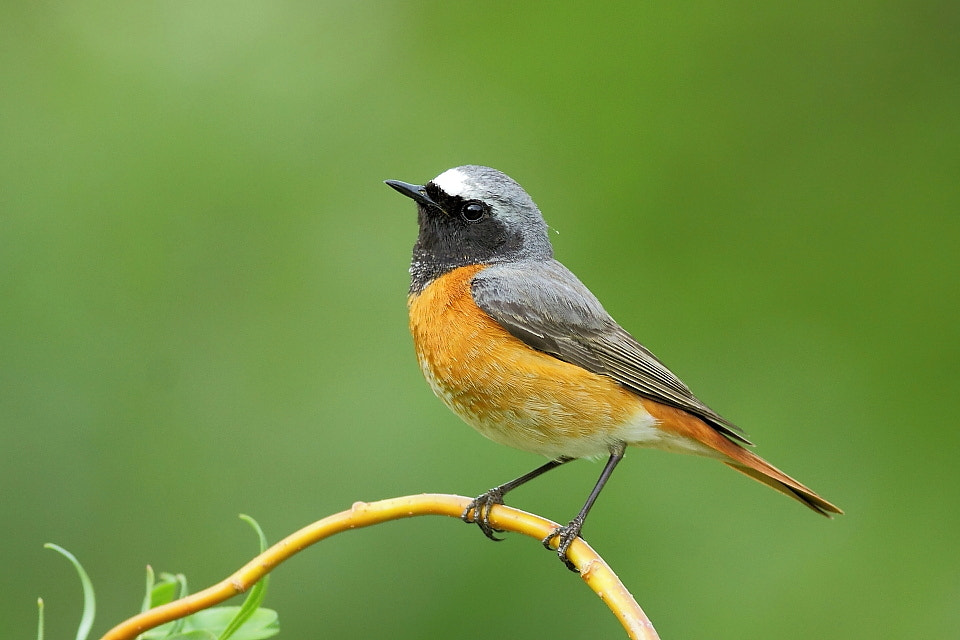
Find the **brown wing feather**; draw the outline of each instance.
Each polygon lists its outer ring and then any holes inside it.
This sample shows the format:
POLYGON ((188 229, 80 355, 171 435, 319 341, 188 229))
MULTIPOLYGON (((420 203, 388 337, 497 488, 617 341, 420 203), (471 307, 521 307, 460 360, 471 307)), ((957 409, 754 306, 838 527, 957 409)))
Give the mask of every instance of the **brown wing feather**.
POLYGON ((725 436, 747 445, 751 444, 738 427, 715 412, 693 395, 689 388, 654 355, 617 324, 588 289, 563 265, 555 261, 492 265, 477 275, 472 284, 472 292, 477 305, 514 336, 533 348, 595 373, 611 377, 624 387, 642 397, 684 410, 700 417, 725 436))

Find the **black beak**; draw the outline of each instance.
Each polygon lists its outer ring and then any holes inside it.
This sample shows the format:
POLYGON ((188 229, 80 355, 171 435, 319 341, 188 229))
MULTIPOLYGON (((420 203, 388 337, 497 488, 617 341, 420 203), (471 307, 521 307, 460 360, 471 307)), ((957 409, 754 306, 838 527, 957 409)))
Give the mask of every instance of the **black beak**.
POLYGON ((423 186, 408 183, 396 180, 386 180, 384 183, 403 195, 412 199, 421 204, 429 206, 439 207, 439 205, 427 196, 423 186))

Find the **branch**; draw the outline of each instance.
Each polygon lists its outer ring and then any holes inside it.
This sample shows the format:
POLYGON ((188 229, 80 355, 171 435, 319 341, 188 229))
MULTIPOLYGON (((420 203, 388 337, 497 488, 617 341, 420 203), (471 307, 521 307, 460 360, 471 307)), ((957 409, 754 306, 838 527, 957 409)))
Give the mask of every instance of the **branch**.
MULTIPOLYGON (((469 503, 469 497, 442 494, 423 494, 389 499, 371 503, 356 502, 350 510, 329 516, 297 531, 260 554, 228 578, 206 589, 176 601, 141 613, 119 624, 105 634, 100 640, 131 640, 144 631, 215 605, 247 590, 279 564, 311 545, 337 533, 402 518, 425 515, 443 515, 459 518, 469 503)), ((570 547, 568 557, 580 571, 580 576, 600 597, 619 619, 633 640, 658 640, 658 635, 642 610, 608 565, 579 537, 570 547)), ((516 509, 500 505, 492 508, 489 521, 497 529, 525 534, 540 541, 559 525, 550 521, 516 509)))

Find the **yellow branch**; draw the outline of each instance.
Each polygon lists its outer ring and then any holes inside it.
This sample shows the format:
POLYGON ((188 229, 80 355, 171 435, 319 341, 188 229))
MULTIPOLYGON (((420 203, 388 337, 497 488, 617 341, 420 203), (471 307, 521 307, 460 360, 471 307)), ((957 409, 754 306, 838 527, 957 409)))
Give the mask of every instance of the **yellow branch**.
MULTIPOLYGON (((100 640, 131 640, 144 631, 215 605, 247 590, 279 564, 311 545, 337 533, 402 518, 425 515, 444 515, 459 518, 470 501, 467 497, 442 494, 424 494, 394 498, 371 503, 356 502, 350 510, 329 516, 297 531, 260 554, 228 578, 204 590, 184 598, 139 614, 119 624, 104 635, 100 640)), ((636 640, 657 640, 658 636, 648 618, 608 565, 580 538, 570 546, 568 557, 580 571, 581 578, 595 591, 619 619, 630 637, 636 640)), ((557 527, 556 523, 510 507, 494 506, 489 519, 495 528, 524 534, 541 541, 557 527)))

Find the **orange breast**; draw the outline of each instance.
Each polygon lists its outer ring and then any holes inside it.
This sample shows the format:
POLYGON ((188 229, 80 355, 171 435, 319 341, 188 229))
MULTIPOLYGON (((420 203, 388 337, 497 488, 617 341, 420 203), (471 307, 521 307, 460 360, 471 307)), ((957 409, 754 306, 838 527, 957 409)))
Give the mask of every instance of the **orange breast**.
POLYGON ((564 455, 579 457, 607 455, 611 444, 618 440, 632 441, 636 429, 649 429, 654 421, 636 397, 609 379, 530 348, 509 333, 475 305, 470 290, 470 281, 485 266, 475 265, 456 269, 435 280, 420 294, 409 298, 410 326, 421 368, 435 393, 460 417, 490 439, 507 445, 553 457, 564 455))

